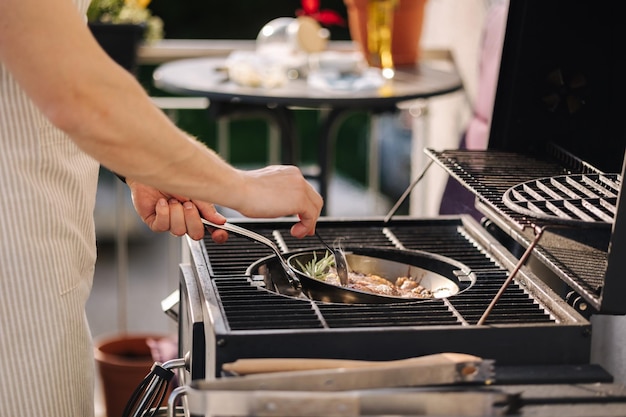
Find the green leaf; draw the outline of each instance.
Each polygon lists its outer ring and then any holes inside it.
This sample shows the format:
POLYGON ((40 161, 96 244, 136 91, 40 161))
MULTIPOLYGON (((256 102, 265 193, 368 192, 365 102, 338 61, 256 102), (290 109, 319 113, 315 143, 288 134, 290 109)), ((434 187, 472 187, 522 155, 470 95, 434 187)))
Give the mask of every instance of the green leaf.
POLYGON ((330 267, 335 265, 333 253, 326 251, 325 256, 321 259, 317 260, 317 254, 318 253, 314 252, 313 257, 310 261, 303 265, 299 260, 296 260, 302 272, 307 275, 315 279, 319 280, 324 281, 329 272, 330 267))

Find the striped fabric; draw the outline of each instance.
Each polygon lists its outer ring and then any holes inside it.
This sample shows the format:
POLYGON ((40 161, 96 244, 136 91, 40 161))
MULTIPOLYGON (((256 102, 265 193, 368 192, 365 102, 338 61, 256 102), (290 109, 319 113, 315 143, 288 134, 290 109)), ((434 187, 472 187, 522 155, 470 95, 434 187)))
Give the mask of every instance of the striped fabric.
MULTIPOLYGON (((23 93, 0 64, 0 368, 4 377, 0 393, 0 417, 89 417, 94 415, 93 398, 94 366, 92 344, 84 308, 91 286, 96 255, 93 219, 98 167, 97 162, 83 153, 66 137, 46 120, 23 93)), ((90 0, 75 0, 77 5, 84 13, 90 0)))

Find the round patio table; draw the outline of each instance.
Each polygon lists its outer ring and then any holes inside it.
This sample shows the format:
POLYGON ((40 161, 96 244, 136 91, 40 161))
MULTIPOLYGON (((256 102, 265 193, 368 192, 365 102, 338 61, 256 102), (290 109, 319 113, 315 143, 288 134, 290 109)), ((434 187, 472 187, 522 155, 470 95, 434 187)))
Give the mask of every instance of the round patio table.
POLYGON ((365 111, 372 114, 397 111, 399 103, 419 99, 425 99, 458 91, 462 88, 462 80, 456 72, 437 69, 426 61, 412 66, 396 68, 395 77, 380 88, 351 91, 312 88, 305 79, 292 80, 278 88, 258 88, 242 86, 229 80, 226 68, 226 57, 210 57, 177 60, 160 65, 153 74, 153 80, 156 87, 173 94, 188 96, 200 96, 209 98, 209 113, 215 118, 237 114, 263 114, 276 123, 280 133, 282 163, 298 165, 297 155, 298 141, 293 112, 299 108, 325 110, 320 112, 317 172, 307 176, 318 181, 320 195, 328 202, 328 187, 334 154, 334 141, 336 131, 343 119, 352 112, 365 111))

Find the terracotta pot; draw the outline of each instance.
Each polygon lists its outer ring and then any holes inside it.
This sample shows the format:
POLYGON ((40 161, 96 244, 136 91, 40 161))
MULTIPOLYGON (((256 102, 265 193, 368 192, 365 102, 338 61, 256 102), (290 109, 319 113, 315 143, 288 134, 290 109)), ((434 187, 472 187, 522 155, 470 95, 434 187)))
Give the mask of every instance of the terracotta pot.
POLYGON ((154 361, 146 341, 150 339, 161 339, 162 335, 120 335, 111 337, 101 338, 94 342, 94 354, 98 370, 101 378, 104 396, 107 417, 121 417, 131 395, 150 371, 154 361))
MULTIPOLYGON (((426 0, 399 0, 393 13, 391 47, 391 52, 394 65, 398 66, 415 64, 419 58, 420 42, 423 24, 426 0)), ((368 0, 343 0, 347 8, 349 29, 353 41, 359 44, 370 65, 373 65, 367 46, 368 0)))

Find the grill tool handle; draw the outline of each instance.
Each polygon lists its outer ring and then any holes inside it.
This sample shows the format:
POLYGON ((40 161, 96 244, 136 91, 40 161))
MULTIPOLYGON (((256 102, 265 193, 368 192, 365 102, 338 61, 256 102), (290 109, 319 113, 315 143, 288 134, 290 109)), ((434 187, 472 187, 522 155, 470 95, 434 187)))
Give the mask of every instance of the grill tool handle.
MULTIPOLYGON (((174 406, 179 398, 186 395, 186 407, 190 415, 223 416, 310 417, 324 415, 343 416, 418 415, 494 416, 493 404, 507 404, 507 396, 476 402, 463 398, 442 398, 443 392, 433 392, 432 387, 441 385, 474 384, 491 384, 494 375, 493 361, 459 353, 441 353, 403 360, 378 362, 354 361, 372 364, 364 367, 316 369, 303 371, 280 372, 194 381, 189 385, 176 388, 168 400, 168 417, 174 417, 174 406), (425 391, 395 391, 390 388, 431 387, 425 391), (423 394, 434 395, 432 399, 420 399, 415 397, 423 394), (392 395, 385 398, 372 398, 372 395, 392 395), (436 410, 431 405, 441 408, 436 410)), ((450 395, 465 394, 457 390, 447 390, 450 395)), ((345 365, 345 361, 337 361, 345 365)))
POLYGON ((493 361, 469 355, 457 353, 442 353, 395 361, 383 361, 364 367, 331 368, 254 374, 213 380, 194 380, 190 386, 205 390, 233 390, 242 391, 275 390, 298 391, 322 391, 355 390, 417 386, 427 386, 465 382, 476 382, 485 383, 493 379, 493 361))
POLYGON ((440 354, 430 355, 405 359, 386 361, 377 361, 334 359, 310 358, 247 358, 239 359, 233 362, 223 364, 222 369, 225 371, 242 376, 247 375, 265 373, 301 371, 307 371, 327 369, 339 369, 374 368, 430 365, 440 363, 455 363, 460 364, 467 361, 480 361, 481 358, 470 355, 458 353, 444 353, 440 354))
POLYGON ((222 229, 231 232, 262 244, 268 247, 274 251, 281 264, 282 268, 283 268, 291 285, 297 290, 301 290, 302 286, 300 280, 284 258, 279 248, 269 239, 262 235, 245 228, 229 223, 217 224, 209 221, 205 219, 201 219, 204 225, 209 227, 222 229))
POLYGON ((164 363, 155 362, 147 375, 136 388, 123 411, 122 417, 154 417, 166 394, 170 383, 172 379, 175 375, 172 369, 181 368, 188 368, 189 358, 185 357, 168 361, 164 363))

